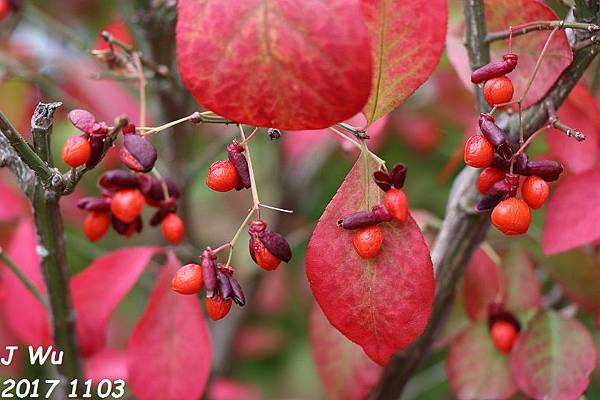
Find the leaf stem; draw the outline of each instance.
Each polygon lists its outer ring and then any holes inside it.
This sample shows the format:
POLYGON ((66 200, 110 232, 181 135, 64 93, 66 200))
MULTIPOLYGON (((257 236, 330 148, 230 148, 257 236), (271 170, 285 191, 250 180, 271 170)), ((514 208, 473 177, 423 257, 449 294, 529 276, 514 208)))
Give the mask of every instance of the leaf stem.
MULTIPOLYGON (((386 161, 381 158, 367 148, 363 149, 363 145, 357 141, 344 134, 335 128, 333 127, 329 127, 330 130, 337 135, 350 143, 358 149, 362 151, 365 150, 366 152, 381 168, 386 169, 386 161)), ((337 124, 340 125, 342 124, 337 124)))

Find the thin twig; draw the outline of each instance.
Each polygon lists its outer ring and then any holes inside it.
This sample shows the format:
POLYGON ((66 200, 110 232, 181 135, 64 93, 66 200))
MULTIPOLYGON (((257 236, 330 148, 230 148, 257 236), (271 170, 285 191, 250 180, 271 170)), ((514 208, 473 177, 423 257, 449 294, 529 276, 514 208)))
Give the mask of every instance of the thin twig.
POLYGON ((595 24, 582 23, 578 22, 573 22, 561 20, 555 20, 553 21, 537 21, 515 26, 503 31, 491 32, 486 35, 485 41, 488 43, 509 38, 512 32, 512 37, 520 36, 531 32, 536 31, 559 29, 568 29, 566 28, 584 30, 591 32, 595 32, 600 31, 600 26, 595 24))
POLYGON ((116 38, 108 31, 103 31, 101 35, 108 43, 116 46, 123 50, 126 53, 131 56, 136 52, 139 56, 140 60, 142 64, 153 71, 158 75, 162 77, 168 77, 170 72, 168 67, 164 65, 159 65, 143 56, 143 55, 130 46, 116 38))
POLYGON ((31 294, 47 309, 49 309, 48 301, 45 297, 32 281, 26 276, 22 270, 8 254, 0 246, 0 261, 11 270, 31 294))

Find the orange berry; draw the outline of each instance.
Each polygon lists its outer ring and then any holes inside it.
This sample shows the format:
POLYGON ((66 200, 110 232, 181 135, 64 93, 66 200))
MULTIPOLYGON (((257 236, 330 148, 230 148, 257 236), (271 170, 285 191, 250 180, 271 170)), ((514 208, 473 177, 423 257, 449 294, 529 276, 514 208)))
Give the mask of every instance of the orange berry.
POLYGON ((467 165, 477 168, 483 168, 489 166, 493 159, 494 151, 493 147, 483 135, 473 135, 466 140, 464 151, 464 160, 467 165))
POLYGON ((396 219, 401 222, 405 222, 407 220, 409 211, 408 202, 407 198, 405 194, 402 190, 396 188, 392 188, 384 193, 384 204, 389 213, 396 219))
POLYGON ((534 209, 539 209, 544 203, 547 199, 549 195, 549 187, 548 183, 538 176, 533 175, 526 178, 523 184, 521 189, 523 198, 530 207, 534 209))
POLYGON ((89 241, 93 242, 99 240, 105 235, 108 230, 110 226, 110 218, 107 212, 89 212, 84 221, 83 226, 84 232, 89 241))
POLYGON ((65 163, 74 168, 84 164, 88 161, 91 155, 91 146, 87 138, 82 135, 71 135, 63 145, 62 150, 62 158, 65 163))
POLYGON ((478 191, 482 194, 486 194, 490 187, 494 185, 497 182, 505 178, 506 174, 503 170, 492 167, 488 167, 483 170, 479 176, 477 181, 477 185, 478 191))
POLYGON ((528 229, 531 222, 531 215, 529 207, 523 200, 518 199, 515 197, 511 197, 500 202, 493 210, 491 216, 492 223, 501 231, 507 235, 519 235, 525 233, 528 229))
POLYGON ((161 228, 163 235, 167 241, 174 245, 176 245, 180 243, 183 237, 185 231, 185 227, 183 222, 180 217, 173 213, 169 213, 163 220, 161 224, 161 228))
POLYGON ((224 300, 218 292, 214 298, 208 298, 205 300, 206 310, 209 317, 213 320, 219 320, 225 317, 229 312, 233 303, 231 299, 224 300))
POLYGON ((239 183, 239 176, 233 163, 228 160, 216 160, 209 168, 206 180, 206 185, 211 189, 218 192, 227 192, 237 187, 239 183))
POLYGON ((383 241, 383 234, 378 225, 356 230, 353 239, 353 244, 356 251, 359 256, 365 259, 373 258, 380 252, 383 241))
POLYGON ((177 292, 182 294, 189 295, 197 293, 203 288, 203 278, 201 266, 196 264, 187 264, 178 269, 172 280, 172 289, 177 292))
POLYGON ((110 208, 115 217, 116 217, 123 222, 130 223, 134 221, 142 212, 145 203, 144 196, 136 189, 124 189, 117 192, 112 196, 110 208))
POLYGON ((508 102, 512 99, 514 92, 512 81, 506 76, 502 76, 495 78, 493 78, 485 82, 483 90, 484 97, 488 104, 492 107, 495 105, 504 103, 508 102))
POLYGON ((518 336, 518 332, 515 326, 509 322, 503 321, 498 321, 493 324, 491 331, 491 337, 493 342, 495 346, 500 352, 504 353, 508 353, 511 351, 518 336))
POLYGON ((254 255, 257 265, 258 265, 265 270, 270 271, 276 269, 280 265, 281 261, 280 259, 273 255, 259 239, 251 240, 252 246, 253 244, 254 255))

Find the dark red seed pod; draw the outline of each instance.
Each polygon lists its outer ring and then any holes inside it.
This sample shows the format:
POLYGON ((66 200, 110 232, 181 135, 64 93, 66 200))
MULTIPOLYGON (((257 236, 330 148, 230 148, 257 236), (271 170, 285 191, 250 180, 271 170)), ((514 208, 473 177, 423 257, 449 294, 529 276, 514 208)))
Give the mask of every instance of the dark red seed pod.
MULTIPOLYGON (((278 233, 268 230, 265 222, 261 220, 255 220, 250 224, 249 233, 252 239, 259 240, 273 256, 287 263, 291 260, 292 255, 290 246, 286 239, 278 233)), ((254 260, 253 247, 251 242, 251 254, 254 260)))
POLYGON ((120 151, 120 159, 125 165, 134 171, 145 173, 151 171, 155 164, 157 157, 156 149, 152 143, 140 135, 136 134, 125 134, 124 139, 123 146, 120 151))
POLYGON ((215 297, 217 288, 218 287, 216 270, 215 266, 214 261, 217 257, 210 249, 207 249, 202 252, 200 265, 201 265, 203 275, 204 285, 206 289, 206 297, 211 298, 215 297))
POLYGON ((505 159, 501 156, 498 153, 494 152, 492 163, 489 165, 492 167, 506 171, 510 170, 510 160, 505 159))
POLYGON ((68 118, 73 125, 78 129, 84 132, 89 133, 93 132, 94 125, 96 122, 95 116, 86 110, 78 109, 73 109, 68 114, 68 118))
POLYGON ((232 289, 233 297, 233 301, 240 306, 244 306, 246 302, 244 293, 239 283, 233 276, 229 276, 229 281, 232 289))
POLYGON ((112 215, 111 220, 113 228, 118 234, 128 237, 132 236, 134 232, 140 232, 143 228, 143 223, 141 218, 139 217, 130 223, 127 223, 118 219, 118 218, 112 215))
POLYGON ((481 130, 484 135, 492 145, 498 154, 504 159, 509 160, 513 154, 513 150, 506 134, 502 129, 495 124, 495 119, 491 115, 484 113, 480 113, 479 124, 481 130))
POLYGON ((216 274, 218 286, 219 293, 223 299, 228 299, 232 297, 232 287, 229 278, 229 276, 224 273, 220 270, 217 270, 216 274))
POLYGON ((128 171, 122 170, 111 170, 103 173, 99 180, 99 184, 101 187, 110 191, 114 191, 126 188, 138 188, 140 185, 140 180, 139 176, 135 174, 128 171))
POLYGON ((88 211, 99 212, 106 212, 110 210, 111 199, 107 197, 85 197, 80 199, 77 203, 77 207, 84 210, 88 211))
POLYGON ((483 66, 472 72, 471 77, 472 83, 477 84, 481 83, 490 79, 499 77, 507 74, 513 71, 517 64, 518 60, 518 56, 515 54, 505 54, 502 61, 495 61, 487 64, 483 66))
POLYGON ((478 203, 476 206, 477 212, 485 212, 490 211, 498 204, 502 201, 509 197, 510 191, 510 187, 506 180, 502 180, 493 184, 487 192, 478 203))
POLYGON ((89 169, 93 169, 101 161, 104 151, 104 136, 90 135, 88 138, 89 144, 90 142, 91 152, 90 157, 86 163, 86 167, 89 169))
POLYGON ((520 331, 521 328, 519 320, 515 316, 515 315, 506 310, 501 303, 490 303, 488 307, 488 326, 490 330, 494 324, 499 321, 507 322, 511 324, 516 328, 517 332, 520 331))
POLYGON ((177 211, 177 206, 175 202, 173 198, 170 202, 163 202, 158 209, 152 216, 149 222, 151 226, 156 226, 162 223, 166 216, 177 211))
POLYGON ((399 163, 395 165, 390 174, 391 182, 394 187, 398 189, 402 189, 403 188, 407 172, 407 168, 405 164, 399 163))
POLYGON ((388 222, 393 218, 386 208, 380 205, 375 205, 371 211, 361 211, 352 213, 344 216, 339 220, 337 221, 337 225, 345 229, 351 230, 363 228, 376 225, 382 222, 388 222))
MULTIPOLYGON (((162 184, 160 180, 154 176, 150 175, 140 175, 140 189, 145 196, 147 196, 156 202, 160 202, 164 200, 164 192, 162 184)), ((163 177, 165 183, 166 183, 168 192, 170 197, 176 198, 180 198, 181 194, 177 184, 169 177, 163 177)))
POLYGON ((528 163, 528 156, 524 153, 520 153, 517 157, 515 161, 514 167, 514 171, 516 174, 523 175, 529 175, 527 163, 528 163))
POLYGON ((247 189, 251 187, 251 183, 248 165, 246 158, 243 153, 244 149, 243 147, 236 143, 233 143, 227 146, 228 159, 232 162, 238 174, 240 183, 238 187, 235 188, 240 191, 243 187, 247 189))
POLYGON ((535 175, 539 177, 548 182, 554 181, 558 179, 560 175, 563 171, 563 167, 558 161, 552 160, 528 160, 527 163, 527 167, 528 175, 535 175))
POLYGON ((373 177, 375 182, 379 188, 383 190, 385 192, 391 189, 391 179, 388 173, 383 171, 377 171, 373 173, 373 177))

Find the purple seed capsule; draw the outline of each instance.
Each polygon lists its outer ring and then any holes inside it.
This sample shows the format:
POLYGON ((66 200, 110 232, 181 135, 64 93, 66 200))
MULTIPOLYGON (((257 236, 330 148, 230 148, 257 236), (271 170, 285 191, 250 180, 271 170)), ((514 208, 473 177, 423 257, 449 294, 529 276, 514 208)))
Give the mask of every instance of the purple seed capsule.
POLYGON ((102 188, 107 189, 110 191, 115 191, 126 188, 138 188, 140 185, 140 181, 139 176, 131 172, 122 170, 111 170, 103 173, 99 180, 99 184, 102 188))
POLYGON ((201 259, 201 265, 203 276, 204 284, 206 291, 206 298, 214 298, 216 294, 217 284, 216 268, 215 267, 214 260, 216 259, 216 255, 211 250, 207 249, 202 252, 201 259))
POLYGON ((177 207, 174 201, 172 200, 169 202, 165 202, 161 204, 159 208, 152 216, 150 220, 150 226, 156 226, 162 223, 162 222, 169 214, 177 211, 177 207))
POLYGON ((390 190, 392 186, 391 185, 391 179, 388 173, 387 173, 383 171, 377 171, 373 173, 373 177, 375 182, 379 188, 383 190, 384 192, 390 190))
POLYGON ((527 162, 528 164, 528 156, 524 153, 520 153, 517 157, 514 164, 514 171, 516 174, 528 176, 528 174, 529 176, 527 162))
POLYGON ((253 241, 259 240, 273 256, 287 263, 291 260, 292 254, 289 244, 285 238, 281 235, 268 229, 266 223, 261 220, 256 220, 251 223, 249 229, 250 241, 249 245, 251 255, 254 261, 256 261, 253 248, 255 247, 253 241))
POLYGON ((244 148, 237 143, 233 143, 227 146, 228 160, 232 162, 238 174, 240 183, 236 190, 247 189, 251 187, 251 183, 248 164, 246 158, 243 154, 244 148))
POLYGON ((88 211, 101 212, 105 212, 110 210, 111 199, 107 197, 85 197, 80 199, 77 203, 77 207, 84 210, 88 211))
POLYGON ((90 157, 86 163, 86 167, 89 169, 93 169, 101 161, 104 151, 104 136, 93 135, 89 135, 88 140, 90 144, 91 150, 90 157))
POLYGON ((471 83, 478 84, 490 79, 499 77, 507 74, 513 71, 517 65, 518 57, 516 54, 505 54, 502 61, 497 61, 491 62, 483 66, 472 72, 471 77, 471 83))
POLYGON ((508 140, 506 133, 499 127, 495 123, 494 119, 491 115, 481 112, 479 120, 479 125, 482 132, 486 138, 492 145, 500 156, 507 160, 511 158, 513 154, 513 150, 508 140))
POLYGON ((233 276, 229 276, 229 279, 233 294, 233 301, 240 306, 244 306, 246 302, 244 293, 239 283, 233 276))
POLYGON ((407 168, 405 164, 399 163, 395 165, 390 174, 391 181, 393 186, 398 189, 402 189, 403 188, 407 172, 407 168))
POLYGON ((228 275, 221 271, 217 270, 216 274, 219 292, 222 298, 223 299, 227 299, 231 298, 232 294, 232 287, 228 275))
POLYGON ((529 160, 527 163, 527 169, 530 175, 536 175, 544 180, 549 182, 557 180, 563 171, 563 167, 558 161, 552 160, 529 160))
POLYGON ((337 222, 338 226, 350 230, 358 229, 376 225, 382 222, 388 222, 393 218, 386 208, 380 205, 375 205, 371 211, 360 211, 349 214, 345 216, 337 222))
POLYGON ((157 153, 153 144, 149 141, 140 135, 133 133, 133 134, 124 134, 124 144, 119 153, 121 161, 130 169, 137 172, 143 172, 145 173, 151 171, 157 159, 157 153))
POLYGON ((118 219, 118 218, 112 215, 111 220, 113 228, 118 234, 128 237, 132 236, 134 232, 141 232, 143 227, 143 223, 140 217, 130 223, 127 223, 118 219))

